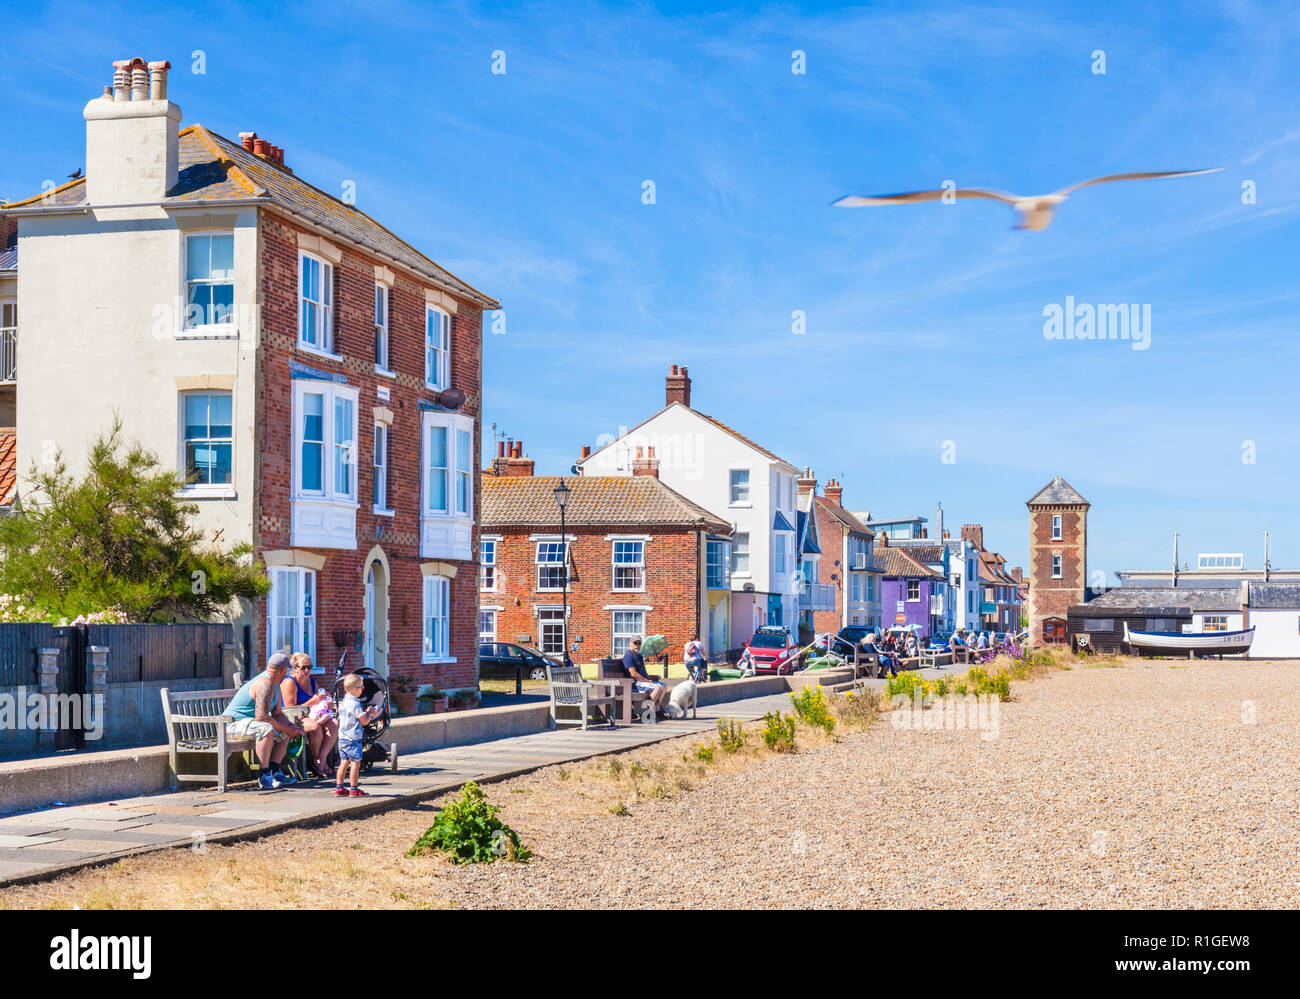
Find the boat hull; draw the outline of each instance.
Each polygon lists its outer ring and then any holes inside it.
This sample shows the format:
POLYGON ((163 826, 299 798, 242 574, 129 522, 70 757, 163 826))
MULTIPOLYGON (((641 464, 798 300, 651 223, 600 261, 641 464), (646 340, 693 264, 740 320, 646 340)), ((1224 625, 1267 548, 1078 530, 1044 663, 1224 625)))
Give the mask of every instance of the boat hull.
POLYGON ((1125 640, 1135 652, 1152 655, 1238 655, 1248 653, 1253 641, 1254 627, 1237 631, 1181 633, 1175 632, 1151 632, 1131 631, 1125 626, 1125 640))

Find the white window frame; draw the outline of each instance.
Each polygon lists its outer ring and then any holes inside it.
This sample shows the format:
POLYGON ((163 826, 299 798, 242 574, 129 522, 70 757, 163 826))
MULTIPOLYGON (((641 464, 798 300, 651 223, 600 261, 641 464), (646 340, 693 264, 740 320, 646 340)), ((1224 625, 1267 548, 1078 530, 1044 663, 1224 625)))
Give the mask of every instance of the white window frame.
POLYGON ((296 632, 303 636, 305 648, 291 648, 291 652, 305 652, 315 659, 316 651, 317 597, 316 572, 308 568, 292 566, 270 566, 267 571, 272 585, 267 595, 267 643, 268 655, 275 651, 281 651, 285 643, 276 644, 277 638, 284 637, 280 623, 292 619, 296 632), (285 586, 292 577, 298 598, 296 611, 286 615, 278 612, 277 599, 281 587, 285 586), (311 594, 310 613, 306 612, 309 604, 305 600, 309 588, 311 594))
POLYGON ((750 488, 751 482, 750 468, 731 468, 728 472, 728 501, 730 506, 745 507, 752 505, 750 488), (744 475, 743 484, 737 480, 737 475, 744 475), (743 487, 743 496, 737 491, 743 487))
POLYGON ((473 520, 473 459, 474 425, 473 419, 457 414, 437 412, 425 412, 422 421, 421 462, 421 513, 423 518, 451 518, 465 520, 473 520), (446 509, 437 509, 431 506, 432 492, 431 488, 430 445, 433 429, 445 430, 447 439, 446 466, 441 469, 445 479, 446 509), (458 477, 468 471, 464 485, 466 490, 467 510, 459 510, 458 477), (462 448, 466 451, 463 458, 459 452, 462 448))
POLYGON ((499 539, 495 537, 480 537, 480 590, 494 593, 497 589, 497 546, 499 539), (491 575, 491 585, 486 585, 489 571, 491 575), (489 559, 488 555, 490 549, 491 555, 489 559))
POLYGON ((457 661, 450 655, 450 578, 443 576, 430 574, 423 576, 422 591, 422 635, 421 660, 423 664, 457 661))
POLYGON ((1062 540, 1062 515, 1052 515, 1051 528, 1051 540, 1056 541, 1062 540))
POLYGON ((737 532, 732 536, 731 547, 731 563, 730 574, 733 578, 738 577, 751 577, 750 560, 751 555, 750 548, 751 536, 749 532, 737 532), (740 558, 744 559, 743 568, 737 563, 740 558))
POLYGON ((787 550, 787 532, 778 531, 773 533, 773 573, 778 574, 784 574, 788 572, 787 563, 789 554, 787 550))
POLYGON ((612 610, 610 622, 611 629, 610 633, 611 637, 610 646, 612 656, 617 658, 626 652, 630 645, 632 639, 645 636, 646 622, 646 611, 642 609, 625 608, 612 610), (619 615, 630 615, 638 617, 640 622, 638 629, 634 630, 618 630, 619 615), (624 643, 621 652, 618 645, 621 639, 624 643))
POLYGON ((1052 554, 1051 561, 1052 573, 1051 578, 1058 579, 1063 577, 1063 567, 1062 556, 1059 554, 1052 554))
POLYGON ((905 581, 906 587, 906 595, 905 600, 908 602, 919 602, 921 598, 920 595, 920 579, 908 579, 905 581), (915 597, 913 594, 913 588, 915 588, 915 597))
POLYGON ((646 582, 645 540, 641 538, 616 538, 611 541, 611 592, 645 592, 646 582), (640 554, 639 561, 620 561, 618 555, 620 545, 629 545, 638 546, 640 554), (633 586, 619 585, 619 569, 629 569, 638 570, 639 585, 633 586))
POLYGON ((372 509, 375 514, 390 515, 394 513, 389 501, 388 486, 390 429, 388 424, 377 421, 373 423, 372 454, 372 509))
MULTIPOLYGON (((231 437, 229 441, 231 448, 230 473, 230 481, 225 483, 185 483, 180 491, 185 496, 198 498, 218 496, 228 498, 234 497, 235 465, 235 448, 234 444, 235 406, 234 392, 230 389, 197 389, 178 392, 178 423, 179 449, 178 466, 183 476, 187 467, 186 458, 186 400, 192 396, 205 396, 224 395, 231 398, 231 437)), ((206 438, 209 443, 225 443, 225 438, 206 438)))
POLYGON ((359 395, 357 387, 322 379, 293 379, 293 427, 292 498, 307 498, 329 502, 358 506, 358 481, 356 456, 359 418, 359 395), (302 453, 305 397, 309 394, 323 396, 322 486, 321 490, 309 490, 302 486, 302 453), (336 461, 340 453, 350 451, 352 474, 351 491, 339 492, 335 486, 336 461), (335 424, 335 404, 339 399, 352 402, 352 426, 349 434, 341 434, 335 424))
POLYGON ((236 327, 237 313, 234 300, 235 278, 235 242, 233 229, 210 229, 185 232, 182 242, 182 299, 184 307, 180 325, 182 334, 191 336, 214 334, 222 336, 234 335, 237 331, 236 327), (211 262, 211 238, 215 236, 228 236, 231 240, 231 275, 229 280, 214 281, 210 278, 193 283, 189 277, 189 244, 191 239, 209 238, 209 267, 211 262), (202 322, 194 323, 190 322, 190 287, 192 283, 212 285, 231 285, 231 312, 226 318, 215 322, 210 321, 212 317, 206 313, 202 322))
POLYGON ((562 605, 537 606, 535 613, 538 625, 538 637, 537 648, 545 654, 558 656, 562 658, 567 650, 568 640, 567 622, 562 605), (548 652, 545 629, 547 625, 553 626, 558 624, 560 628, 559 650, 552 647, 548 652), (543 619, 543 611, 547 616, 543 619))
POLYGON ((480 607, 479 614, 479 644, 498 643, 498 615, 499 611, 495 608, 486 608, 480 607), (491 622, 490 632, 484 630, 484 617, 490 618, 491 622))
POLYGON ((430 304, 426 304, 425 353, 425 383, 427 388, 441 391, 450 387, 450 342, 451 314, 443 308, 430 304), (436 324, 432 322, 434 315, 442 317, 441 323, 436 324), (437 337, 439 325, 441 329, 441 338, 437 337))
POLYGON ((556 535, 547 537, 538 537, 535 542, 534 555, 534 563, 535 567, 534 580, 536 592, 563 592, 565 588, 564 582, 569 581, 569 572, 571 553, 569 542, 556 535), (557 565, 561 566, 564 576, 559 585, 553 586, 541 586, 542 578, 541 571, 543 566, 551 567, 557 565), (544 562, 542 558, 542 545, 548 546, 562 544, 561 557, 559 561, 549 558, 544 562))
POLYGON ((376 373, 389 377, 396 377, 391 367, 390 340, 391 287, 382 281, 375 281, 374 317, 375 337, 375 358, 374 369, 376 373))
POLYGON ((731 542, 726 539, 706 537, 705 542, 705 589, 725 590, 730 588, 731 542), (721 551, 721 586, 711 586, 709 582, 710 563, 709 556, 711 550, 721 551))
POLYGON ((299 250, 297 302, 298 306, 298 329, 297 344, 300 349, 334 359, 341 359, 341 355, 334 351, 334 332, 333 315, 334 309, 333 264, 322 257, 304 250, 299 250), (320 266, 320 277, 321 299, 312 299, 305 296, 303 285, 308 261, 320 266), (309 308, 319 310, 320 322, 320 343, 312 343, 305 338, 304 312, 309 308))
POLYGON ((1202 626, 1201 630, 1207 632, 1225 632, 1229 630, 1228 625, 1228 614, 1206 614, 1202 616, 1202 626))

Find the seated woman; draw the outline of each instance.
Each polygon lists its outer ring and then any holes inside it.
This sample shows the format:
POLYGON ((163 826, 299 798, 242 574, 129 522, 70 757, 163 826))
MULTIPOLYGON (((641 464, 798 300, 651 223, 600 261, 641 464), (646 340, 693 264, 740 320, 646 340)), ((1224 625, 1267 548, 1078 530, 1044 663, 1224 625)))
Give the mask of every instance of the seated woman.
POLYGON ((308 706, 311 710, 300 719, 299 723, 306 733, 312 770, 318 778, 331 776, 326 761, 338 738, 338 723, 333 712, 333 705, 328 691, 319 687, 311 674, 312 662, 310 655, 300 652, 291 657, 289 670, 280 687, 284 707, 308 706))

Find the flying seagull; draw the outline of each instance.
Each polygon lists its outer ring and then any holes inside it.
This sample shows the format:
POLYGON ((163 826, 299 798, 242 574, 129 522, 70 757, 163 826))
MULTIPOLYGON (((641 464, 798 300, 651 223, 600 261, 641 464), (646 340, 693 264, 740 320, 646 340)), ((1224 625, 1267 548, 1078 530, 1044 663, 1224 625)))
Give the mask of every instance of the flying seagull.
POLYGON ((1050 225, 1056 207, 1067 199, 1072 192, 1084 187, 1114 181, 1189 176, 1219 171, 1222 167, 1204 169, 1157 172, 1133 172, 1108 175, 1080 182, 1046 195, 1032 196, 1021 196, 995 190, 978 188, 957 188, 912 192, 875 196, 847 196, 832 203, 837 207, 860 207, 923 202, 941 200, 946 196, 958 199, 982 198, 1001 201, 1012 205, 1018 215, 1017 228, 1043 232, 1050 225))

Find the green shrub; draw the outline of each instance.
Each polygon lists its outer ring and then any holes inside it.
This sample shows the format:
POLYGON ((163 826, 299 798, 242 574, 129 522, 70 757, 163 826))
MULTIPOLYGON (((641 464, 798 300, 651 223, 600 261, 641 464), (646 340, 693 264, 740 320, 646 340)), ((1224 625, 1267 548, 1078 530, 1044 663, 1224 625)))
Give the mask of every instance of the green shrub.
POLYGON ((828 734, 835 728, 835 719, 830 715, 822 687, 805 686, 798 694, 790 694, 795 713, 807 724, 824 729, 828 734))
POLYGON ((700 745, 695 752, 695 758, 706 763, 711 763, 714 759, 715 751, 713 745, 700 745))
POLYGON ((796 723, 793 716, 782 718, 780 711, 766 713, 764 717, 766 725, 762 733, 763 740, 769 749, 778 752, 793 752, 795 748, 794 744, 796 723))
POLYGON ((746 735, 740 722, 734 718, 720 718, 717 723, 717 728, 719 739, 719 743, 724 751, 730 754, 738 752, 745 745, 746 735))
POLYGON ((498 818, 498 807, 489 803, 480 787, 472 781, 465 785, 461 798, 446 803, 433 823, 408 851, 408 856, 421 856, 434 851, 447 852, 457 864, 490 863, 503 857, 511 861, 526 862, 531 856, 531 851, 522 845, 516 832, 498 818))
POLYGON ((609 809, 611 813, 617 816, 627 816, 629 812, 628 808, 622 800, 617 800, 609 809))

